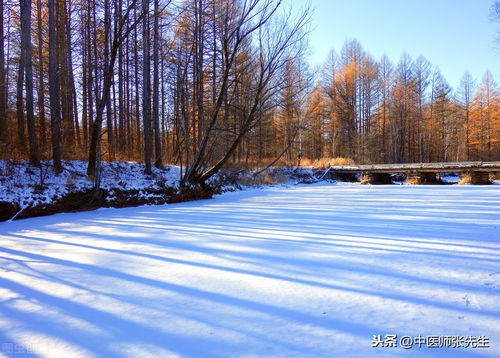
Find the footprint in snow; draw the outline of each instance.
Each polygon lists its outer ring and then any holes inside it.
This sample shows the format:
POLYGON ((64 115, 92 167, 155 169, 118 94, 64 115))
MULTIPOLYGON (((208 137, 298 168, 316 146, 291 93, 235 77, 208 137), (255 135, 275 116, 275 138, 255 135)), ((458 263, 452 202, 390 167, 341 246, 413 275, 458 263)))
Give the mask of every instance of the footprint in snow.
POLYGON ((490 288, 495 288, 498 286, 500 286, 500 276, 498 279, 494 276, 500 275, 500 272, 493 272, 495 273, 490 273, 488 276, 494 280, 491 282, 485 282, 484 285, 490 288))
POLYGON ((480 305, 478 304, 476 296, 473 294, 469 295, 465 295, 464 297, 461 298, 464 300, 465 304, 466 307, 476 309, 480 309, 480 305))

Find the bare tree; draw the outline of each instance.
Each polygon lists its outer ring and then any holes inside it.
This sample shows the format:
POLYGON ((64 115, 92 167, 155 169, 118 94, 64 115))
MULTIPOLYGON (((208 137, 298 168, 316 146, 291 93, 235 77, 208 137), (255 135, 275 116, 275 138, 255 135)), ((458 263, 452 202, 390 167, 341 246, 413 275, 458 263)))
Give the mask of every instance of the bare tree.
POLYGON ((21 46, 20 51, 20 59, 18 63, 18 68, 16 86, 16 103, 17 125, 17 143, 20 149, 24 152, 26 144, 25 135, 25 125, 26 127, 24 112, 24 85, 25 71, 24 64, 25 52, 25 48, 21 46))
MULTIPOLYGON (((111 27, 111 17, 110 0, 104 0, 104 62, 104 68, 108 68, 110 59, 109 58, 110 47, 111 27)), ((108 144, 109 156, 110 160, 114 160, 114 134, 112 118, 112 114, 111 101, 110 96, 108 96, 105 104, 106 112, 106 120, 107 140, 108 144)))
POLYGON ((465 147, 465 159, 470 160, 470 144, 471 118, 471 105, 474 87, 475 87, 473 78, 469 72, 466 72, 463 76, 460 83, 459 94, 459 100, 463 107, 463 115, 465 130, 465 139, 464 143, 465 147))
POLYGON ((52 156, 53 160, 54 168, 58 171, 62 169, 61 158, 61 144, 60 123, 61 119, 60 102, 59 72, 58 67, 58 54, 55 9, 55 0, 48 0, 49 24, 49 93, 50 101, 51 123, 52 156))
POLYGON ((73 102, 72 98, 71 77, 71 73, 69 57, 71 50, 69 42, 68 43, 70 30, 68 26, 69 7, 72 2, 58 0, 56 3, 56 22, 57 30, 56 34, 57 48, 57 65, 59 73, 58 77, 60 102, 62 138, 63 148, 64 152, 70 152, 75 149, 76 139, 73 102))
POLYGON ((89 155, 87 171, 87 175, 94 177, 94 182, 97 189, 100 182, 100 154, 101 132, 104 111, 106 104, 109 99, 113 78, 114 68, 119 47, 127 37, 134 29, 141 20, 143 13, 142 13, 129 23, 129 19, 130 13, 138 0, 133 0, 127 8, 119 18, 120 20, 114 23, 113 30, 113 36, 110 51, 110 57, 104 69, 104 76, 102 90, 97 103, 96 117, 91 128, 91 134, 89 150, 89 155))
POLYGON ((424 113, 424 107, 426 91, 428 87, 430 82, 429 78, 430 76, 431 64, 423 56, 419 56, 416 60, 413 65, 413 70, 416 83, 415 84, 415 94, 417 97, 418 107, 418 111, 417 115, 418 117, 417 124, 418 146, 418 160, 423 163, 424 157, 424 120, 425 122, 424 113))
MULTIPOLYGON (((117 137, 118 151, 123 152, 125 148, 126 137, 125 130, 125 93, 124 86, 125 88, 124 69, 124 52, 123 46, 120 46, 118 52, 118 129, 118 135, 117 137)), ((115 1, 115 21, 120 21, 121 11, 123 4, 123 0, 115 1)), ((128 39, 125 40, 128 46, 128 39)), ((128 57, 128 50, 127 55, 128 57)))
POLYGON ((159 85, 160 81, 159 76, 160 71, 159 58, 159 20, 160 16, 159 5, 159 0, 154 0, 154 14, 153 57, 153 118, 154 132, 155 154, 155 167, 159 168, 163 167, 161 138, 160 125, 159 110, 160 105, 159 98, 159 85))
POLYGON ((36 137, 34 115, 33 79, 32 58, 31 27, 31 0, 21 0, 21 46, 22 50, 21 59, 21 65, 24 69, 25 88, 26 100, 26 120, 28 128, 29 148, 29 157, 31 163, 37 165, 39 162, 39 151, 36 137))
POLYGON ((149 0, 142 0, 143 24, 142 32, 143 42, 143 54, 142 73, 143 81, 142 85, 143 111, 144 150, 145 174, 152 174, 151 167, 152 148, 151 137, 151 103, 150 68, 151 67, 150 60, 150 23, 149 4, 149 0))
POLYGON ((188 183, 203 185, 207 180, 220 170, 233 154, 245 136, 259 118, 262 112, 268 110, 271 103, 270 99, 278 92, 284 80, 279 76, 289 58, 294 56, 294 51, 305 36, 304 28, 309 20, 309 11, 304 11, 294 22, 290 15, 281 22, 270 21, 280 5, 281 1, 265 0, 267 1, 253 0, 243 3, 240 9, 229 3, 225 5, 232 8, 225 8, 223 21, 226 25, 220 35, 221 39, 223 63, 222 75, 222 84, 206 127, 203 139, 191 165, 182 181, 184 185, 188 183), (227 95, 228 86, 237 55, 239 54, 245 41, 255 34, 258 49, 254 59, 245 70, 254 74, 252 82, 248 84, 249 105, 241 109, 240 114, 241 118, 239 127, 228 147, 217 161, 210 168, 206 169, 202 166, 207 160, 207 144, 219 117, 219 113, 227 95))
POLYGON ((37 0, 36 4, 37 6, 37 37, 38 45, 37 49, 38 59, 38 80, 37 97, 38 115, 40 130, 39 136, 41 147, 45 150, 47 137, 47 132, 45 118, 45 93, 44 74, 45 76, 44 67, 44 59, 43 52, 44 44, 43 35, 42 12, 42 0, 37 0))
POLYGON ((4 44, 5 40, 4 31, 4 1, 2 0, 0 2, 0 142, 7 142, 7 120, 6 118, 7 108, 6 77, 5 64, 5 57, 4 44))

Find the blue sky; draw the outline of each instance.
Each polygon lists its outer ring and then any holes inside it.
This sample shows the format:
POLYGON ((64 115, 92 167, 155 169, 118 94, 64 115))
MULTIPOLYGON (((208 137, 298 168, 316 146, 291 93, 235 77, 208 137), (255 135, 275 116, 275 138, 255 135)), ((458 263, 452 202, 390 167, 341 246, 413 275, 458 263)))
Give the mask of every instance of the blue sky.
POLYGON ((294 9, 298 9, 309 2, 314 10, 310 40, 311 51, 310 62, 312 66, 322 64, 327 55, 332 48, 339 52, 345 40, 354 38, 358 40, 366 51, 378 59, 385 53, 393 62, 397 62, 404 50, 414 58, 422 55, 439 68, 452 87, 457 87, 463 74, 467 69, 479 82, 486 69, 490 70, 499 83, 500 65, 500 46, 495 46, 496 35, 499 24, 490 20, 489 14, 493 0, 288 0, 294 9))

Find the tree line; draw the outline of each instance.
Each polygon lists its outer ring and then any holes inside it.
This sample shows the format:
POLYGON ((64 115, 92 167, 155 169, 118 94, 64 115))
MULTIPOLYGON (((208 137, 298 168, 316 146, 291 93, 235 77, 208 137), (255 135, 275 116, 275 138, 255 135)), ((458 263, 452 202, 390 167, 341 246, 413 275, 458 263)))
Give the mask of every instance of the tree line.
POLYGON ((500 95, 492 75, 487 72, 478 87, 469 74, 464 75, 461 87, 454 93, 441 75, 423 56, 413 60, 405 54, 395 66, 386 56, 377 61, 364 51, 356 40, 347 42, 338 55, 333 51, 319 72, 312 71, 305 60, 306 42, 311 13, 309 9, 290 11, 278 0, 104 0, 93 2, 77 0, 0 1, 0 142, 3 158, 28 158, 32 164, 51 159, 56 170, 63 170, 63 159, 83 159, 88 161, 88 173, 98 184, 101 160, 143 160, 147 174, 167 163, 180 165, 183 184, 202 184, 223 167, 265 166, 280 161, 295 165, 306 159, 349 157, 360 163, 381 162, 479 160, 497 160, 500 156, 500 95))
POLYGON ((358 41, 352 40, 345 43, 339 55, 332 51, 323 67, 320 80, 315 82, 307 103, 303 117, 309 128, 304 133, 304 140, 307 144, 302 150, 307 158, 332 157, 349 157, 363 163, 442 162, 476 160, 487 161, 500 160, 500 91, 491 72, 487 70, 479 83, 467 72, 463 75, 459 88, 453 90, 438 69, 422 56, 415 59, 404 53, 395 65, 385 55, 378 61, 363 50, 358 41))

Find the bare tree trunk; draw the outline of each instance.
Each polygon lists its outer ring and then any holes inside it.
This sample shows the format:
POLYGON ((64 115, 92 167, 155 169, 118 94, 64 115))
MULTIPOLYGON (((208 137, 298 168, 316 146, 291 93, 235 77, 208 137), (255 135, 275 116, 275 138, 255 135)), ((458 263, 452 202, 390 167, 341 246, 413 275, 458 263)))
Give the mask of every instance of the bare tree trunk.
POLYGON ((42 0, 37 0, 37 13, 38 47, 38 88, 37 92, 38 106, 38 115, 39 119, 40 131, 39 135, 41 148, 44 150, 46 147, 47 133, 45 115, 45 88, 44 81, 43 46, 43 37, 42 14, 42 0))
POLYGON ((0 142, 6 143, 7 139, 7 120, 6 116, 7 110, 7 104, 6 81, 5 61, 4 42, 4 0, 0 0, 0 142))
POLYGON ((70 95, 69 93, 68 96, 69 98, 71 95, 72 113, 73 117, 72 118, 73 125, 75 130, 76 138, 78 145, 82 144, 79 121, 78 114, 78 107, 76 89, 73 70, 73 54, 72 56, 73 48, 71 38, 71 9, 68 9, 68 15, 66 21, 66 37, 67 49, 66 64, 68 71, 68 78, 70 95))
POLYGON ((84 34, 84 38, 82 42, 83 51, 82 54, 82 122, 83 142, 84 150, 87 150, 88 146, 88 95, 87 86, 88 88, 88 60, 85 35, 85 30, 83 30, 84 34))
POLYGON ((83 89, 87 91, 88 118, 88 134, 90 138, 91 127, 93 123, 94 119, 94 109, 93 80, 93 55, 92 51, 91 28, 92 28, 91 23, 92 16, 90 5, 88 5, 86 13, 87 13, 86 34, 86 47, 87 51, 86 58, 86 67, 87 75, 86 88, 83 89))
POLYGON ((151 137, 151 97, 150 88, 151 90, 150 81, 150 47, 149 4, 149 0, 142 0, 142 10, 144 15, 143 22, 143 69, 143 86, 142 90, 143 104, 143 120, 144 142, 144 150, 145 172, 147 174, 152 174, 151 167, 152 148, 151 137))
MULTIPOLYGON (((111 19, 110 4, 110 0, 104 0, 104 67, 107 68, 109 67, 110 35, 111 19)), ((114 151, 113 147, 114 141, 114 135, 112 117, 112 112, 110 96, 109 95, 105 104, 106 114, 107 138, 110 160, 114 160, 114 151)))
POLYGON ((21 58, 22 66, 25 70, 25 81, 26 85, 25 89, 26 99, 26 116, 28 129, 29 147, 29 158, 31 164, 38 165, 39 161, 39 151, 36 136, 34 116, 33 76, 32 59, 31 26, 31 0, 21 0, 21 48, 23 49, 21 58))
POLYGON ((159 0, 154 0, 154 24, 153 47, 153 111, 154 134, 155 142, 155 155, 156 159, 154 165, 158 168, 163 168, 162 150, 161 135, 159 115, 159 44, 159 0))
MULTIPOLYGON (((89 89, 94 91, 93 92, 94 103, 96 108, 96 113, 100 98, 100 85, 104 74, 100 71, 101 67, 98 61, 99 60, 98 51, 98 27, 97 6, 91 6, 92 12, 92 17, 93 21, 91 30, 92 30, 91 44, 90 48, 93 53, 91 57, 90 57, 93 61, 92 67, 93 71, 93 82, 89 82, 89 89)), ((91 116, 92 120, 95 120, 94 116, 91 116)))
MULTIPOLYGON (((120 46, 118 54, 118 137, 117 139, 118 149, 120 153, 124 151, 126 138, 125 133, 125 127, 124 94, 124 89, 123 62, 123 46, 120 46)), ((115 0, 115 21, 121 21, 120 17, 121 13, 121 9, 123 5, 121 0, 117 1, 115 0)))
POLYGON ((167 128, 167 123, 166 100, 165 77, 165 61, 161 61, 161 93, 162 97, 161 104, 161 112, 162 112, 161 116, 162 120, 161 119, 162 134, 163 134, 162 138, 162 142, 166 151, 167 161, 171 161, 169 141, 169 128, 167 128))
POLYGON ((88 17, 88 9, 81 9, 81 24, 80 28, 82 39, 81 43, 82 49, 82 119, 83 149, 88 151, 89 118, 88 114, 89 110, 88 86, 89 64, 88 33, 87 30, 89 18, 88 17))
POLYGON ((198 137, 201 138, 202 136, 204 125, 204 107, 203 103, 204 83, 203 61, 204 45, 204 36, 203 13, 203 0, 197 0, 198 4, 196 7, 197 26, 196 33, 197 31, 196 52, 195 54, 196 58, 196 76, 197 74, 196 83, 197 86, 196 91, 196 100, 198 128, 198 137))
POLYGON ((61 115, 63 135, 63 149, 65 152, 69 151, 73 152, 75 148, 75 129, 73 121, 73 110, 72 95, 69 80, 70 77, 68 65, 67 54, 69 50, 68 46, 66 33, 68 31, 66 18, 68 16, 66 7, 67 3, 63 0, 57 0, 56 12, 57 28, 58 63, 60 74, 59 79, 61 102, 61 115))
MULTIPOLYGON (((24 94, 23 96, 24 88, 24 61, 19 61, 18 68, 18 72, 16 90, 17 91, 16 96, 17 123, 17 143, 20 150, 24 151, 26 145, 25 138, 25 128, 24 105, 24 94)), ((21 53, 20 57, 24 58, 25 49, 21 46, 21 53)))
POLYGON ((61 140, 60 133, 60 101, 59 74, 57 62, 58 57, 57 44, 57 38, 55 12, 55 0, 48 0, 49 24, 49 91, 50 101, 51 123, 51 134, 54 170, 59 171, 62 169, 61 160, 61 149, 60 144, 61 140))
POLYGON ((139 53, 138 49, 139 45, 138 36, 138 32, 137 27, 134 31, 134 74, 135 96, 135 107, 136 129, 137 143, 136 152, 139 153, 141 152, 141 127, 140 106, 139 83, 139 53))
POLYGON ((126 81, 125 86, 125 124, 126 138, 124 144, 128 149, 129 156, 133 153, 135 147, 133 127, 132 120, 132 111, 133 113, 132 104, 132 86, 130 68, 130 61, 131 57, 130 50, 130 39, 127 37, 125 51, 126 55, 125 68, 124 67, 126 81))

